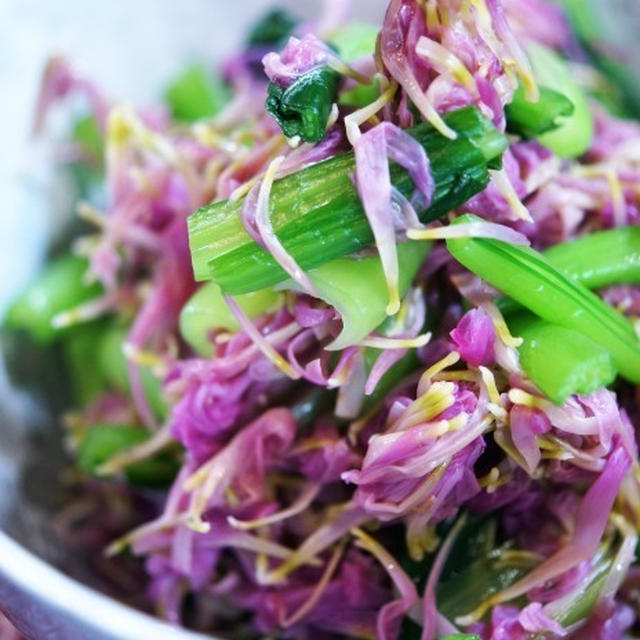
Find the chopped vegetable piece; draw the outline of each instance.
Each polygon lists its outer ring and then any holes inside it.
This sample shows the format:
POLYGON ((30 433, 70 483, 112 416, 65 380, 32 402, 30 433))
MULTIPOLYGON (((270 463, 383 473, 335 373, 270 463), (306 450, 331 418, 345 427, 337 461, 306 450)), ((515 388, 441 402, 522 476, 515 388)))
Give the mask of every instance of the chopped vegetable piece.
POLYGON ((194 64, 186 68, 171 84, 166 91, 166 99, 168 103, 173 117, 177 120, 189 122, 213 116, 220 111, 230 98, 230 91, 226 84, 213 72, 198 64, 194 64))
MULTIPOLYGON (((610 352, 621 375, 633 382, 640 383, 640 343, 629 321, 583 286, 575 282, 558 270, 541 254, 528 247, 510 245, 501 241, 475 238, 447 239, 447 247, 457 261, 540 317, 548 321, 584 334, 610 352)), ((462 216, 457 222, 473 221, 476 216, 462 216)))
POLYGON ((603 587, 612 568, 612 563, 610 559, 606 559, 599 563, 594 575, 591 580, 582 582, 580 591, 567 605, 565 609, 556 616, 559 623, 565 627, 569 627, 577 622, 586 618, 591 614, 600 597, 603 587))
POLYGON ((372 103, 378 98, 380 93, 379 82, 376 80, 369 84, 358 84, 352 88, 341 91, 338 97, 338 104, 358 108, 364 107, 372 103))
MULTIPOLYGON (((312 269, 333 259, 353 253, 373 243, 373 235, 364 213, 359 197, 350 177, 354 170, 354 155, 349 153, 326 160, 276 181, 271 192, 271 222, 283 246, 303 269, 312 269)), ((447 139, 425 122, 409 131, 427 150, 436 187, 432 203, 425 211, 419 212, 422 221, 434 220, 460 205, 485 187, 489 179, 487 164, 500 157, 506 145, 506 138, 483 116, 473 107, 447 113, 444 120, 459 133, 456 140, 447 139)), ((244 229, 240 214, 244 201, 215 203, 199 210, 189 218, 190 249, 196 280, 214 279, 226 293, 237 294, 264 288, 286 279, 287 275, 270 253, 258 245, 244 229)), ((395 187, 407 197, 413 190, 413 184, 407 173, 395 165, 391 165, 391 179, 395 187)))
POLYGON ((554 51, 536 43, 531 43, 527 48, 527 52, 531 61, 536 79, 539 84, 560 92, 572 102, 574 109, 570 116, 560 116, 556 119, 560 125, 554 130, 540 136, 538 141, 562 157, 574 157, 579 156, 587 150, 592 140, 594 127, 593 118, 584 94, 575 81, 573 75, 566 62, 554 51))
POLYGON ((295 82, 285 89, 274 83, 270 83, 268 87, 268 95, 265 105, 266 109, 277 122, 286 137, 291 138, 298 136, 306 142, 312 143, 319 142, 325 135, 327 124, 332 106, 336 99, 337 90, 341 77, 338 72, 328 67, 322 67, 308 72, 300 77, 295 82))
MULTIPOLYGON (((422 636, 422 627, 409 618, 404 618, 400 634, 400 640, 421 640, 422 636)), ((474 634, 456 633, 439 638, 439 640, 482 640, 479 636, 474 634)))
POLYGON ((11 329, 26 331, 34 341, 45 344, 65 334, 67 328, 55 328, 52 323, 55 316, 62 312, 70 310, 102 293, 102 287, 98 284, 87 285, 84 279, 88 266, 87 259, 69 254, 52 261, 33 283, 10 305, 5 320, 6 326, 11 329))
POLYGON ((73 395, 73 399, 77 406, 85 406, 94 399, 107 388, 107 382, 101 369, 97 367, 88 365, 93 359, 101 342, 105 329, 105 322, 95 321, 76 328, 66 336, 63 342, 63 350, 66 372, 69 376, 73 395))
POLYGON ((509 545, 493 549, 484 557, 479 558, 438 585, 436 592, 439 611, 446 617, 453 620, 458 616, 463 615, 493 595, 512 585, 529 572, 532 567, 531 563, 520 561, 509 562, 502 557, 505 551, 509 550, 509 545))
MULTIPOLYGON (((595 232, 572 241, 556 245, 542 253, 553 265, 580 284, 590 289, 596 289, 616 284, 640 284, 640 227, 624 227, 610 230, 595 232)), ((500 299, 499 306, 504 316, 515 312, 521 307, 512 299, 500 299)))
MULTIPOLYGON (((320 297, 339 312, 342 318, 343 326, 342 332, 327 348, 333 350, 339 350, 359 342, 367 336, 387 318, 386 309, 388 297, 380 259, 378 254, 370 257, 358 259, 342 258, 331 261, 309 272, 309 277, 320 297)), ((429 244, 409 241, 398 246, 399 274, 399 287, 401 295, 405 293, 429 250, 429 244)))
MULTIPOLYGON (((360 413, 362 415, 374 407, 380 402, 405 378, 419 367, 419 361, 414 351, 412 350, 395 364, 383 375, 370 395, 365 395, 360 413)), ((365 351, 365 367, 368 375, 370 373, 375 361, 380 355, 381 351, 373 348, 367 348, 365 351)))
POLYGON ((372 24, 356 21, 352 21, 344 26, 333 32, 327 41, 336 48, 341 59, 348 63, 352 63, 356 60, 375 53, 376 41, 380 28, 372 24))
MULTIPOLYGON (((94 424, 88 429, 77 451, 77 460, 80 467, 89 474, 97 474, 100 466, 115 455, 124 451, 147 440, 150 436, 149 431, 142 427, 114 424, 94 424)), ((178 467, 177 462, 169 454, 159 454, 154 457, 132 464, 125 472, 128 481, 135 485, 151 487, 165 487, 172 481, 176 474, 178 467)))
POLYGON ((572 241, 554 246, 544 252, 545 257, 556 267, 586 287, 592 289, 604 287, 615 284, 640 284, 640 226, 631 226, 592 233, 572 241))
POLYGON ((539 100, 535 102, 527 101, 524 88, 520 86, 515 94, 512 102, 505 107, 507 122, 507 130, 526 139, 532 139, 564 125, 562 119, 571 116, 574 111, 573 103, 563 94, 548 88, 541 86, 539 100))
MULTIPOLYGON (((97 364, 107 381, 114 389, 126 393, 130 393, 130 383, 127 365, 127 360, 124 353, 124 346, 128 333, 128 328, 119 326, 114 326, 104 332, 103 338, 98 347, 97 354, 97 364)), ((162 393, 162 383, 148 367, 140 366, 140 374, 146 398, 155 415, 162 418, 168 414, 168 405, 162 393)))
POLYGON ((280 44, 290 35, 299 21, 282 9, 274 9, 268 13, 253 26, 248 36, 247 42, 248 46, 274 46, 280 44))
POLYGON ((509 327, 512 335, 523 338, 523 343, 518 350, 522 367, 529 377, 544 394, 557 404, 562 404, 573 393, 588 394, 611 383, 615 379, 617 372, 610 352, 581 333, 549 323, 527 314, 520 314, 509 320, 509 327))
MULTIPOLYGON (((213 345, 210 339, 211 332, 216 329, 222 329, 230 331, 237 331, 239 327, 238 321, 229 308, 218 285, 212 281, 204 285, 190 298, 181 311, 179 323, 180 333, 184 340, 199 354, 205 357, 210 357, 213 352, 213 345)), ((268 311, 273 310, 282 304, 282 295, 269 288, 238 296, 236 302, 249 318, 253 319, 268 311)))

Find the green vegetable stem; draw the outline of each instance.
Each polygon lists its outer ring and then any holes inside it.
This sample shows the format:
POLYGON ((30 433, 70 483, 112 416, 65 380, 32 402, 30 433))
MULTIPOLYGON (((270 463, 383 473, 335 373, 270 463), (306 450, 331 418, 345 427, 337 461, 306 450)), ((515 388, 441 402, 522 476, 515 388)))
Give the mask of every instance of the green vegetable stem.
MULTIPOLYGON (((93 475, 97 474, 100 466, 117 454, 142 443, 150 437, 149 431, 143 427, 106 423, 99 423, 89 427, 77 450, 77 460, 81 469, 93 475)), ((128 467, 125 472, 128 481, 135 485, 150 487, 165 487, 173 480, 178 468, 177 460, 168 453, 160 453, 148 459, 137 462, 128 467)))
POLYGON ((541 86, 539 99, 535 102, 528 101, 523 87, 519 87, 514 96, 512 102, 504 107, 507 120, 507 130, 526 139, 533 139, 543 134, 563 126, 563 119, 572 115, 574 111, 573 103, 563 94, 546 87, 541 86))
MULTIPOLYGON (((181 336, 196 352, 205 357, 211 357, 214 349, 210 339, 212 331, 219 329, 230 331, 236 331, 240 328, 236 318, 229 308, 218 285, 214 282, 207 282, 187 301, 180 314, 179 327, 181 336)), ((269 288, 237 296, 235 300, 248 317, 252 319, 281 305, 282 301, 282 295, 269 288)))
MULTIPOLYGON (((447 240, 447 247, 456 260, 498 289, 544 320, 583 334, 610 353, 621 375, 634 383, 640 383, 640 343, 629 321, 582 285, 577 283, 555 267, 544 256, 530 248, 511 245, 497 240, 473 238, 460 238, 447 240)), ((475 216, 461 216, 460 222, 474 220, 475 216)))
MULTIPOLYGON (((574 240, 556 245, 542 253, 550 263, 578 283, 590 289, 596 289, 616 284, 640 284, 640 227, 623 227, 610 230, 595 232, 574 240)), ((503 299, 498 302, 502 313, 506 315, 517 311, 519 307, 512 299, 503 299)))
POLYGON ((508 325, 512 334, 523 339, 523 343, 519 348, 520 362, 524 370, 537 387, 556 404, 562 405, 568 397, 575 393, 588 394, 613 382, 617 373, 611 353, 606 349, 581 333, 547 322, 528 314, 521 314, 509 319, 508 325))
POLYGON ((536 43, 531 43, 527 48, 527 53, 532 64, 535 77, 539 84, 559 92, 568 98, 574 106, 571 115, 559 115, 557 119, 559 126, 538 138, 541 143, 562 157, 577 157, 584 153, 590 145, 593 135, 593 118, 585 95, 576 82, 570 69, 565 61, 554 51, 536 43))
MULTIPOLYGON (((332 260, 358 251, 373 244, 373 235, 355 187, 350 179, 356 165, 353 154, 347 153, 316 164, 276 181, 270 194, 271 220, 274 229, 284 247, 304 270, 313 269, 332 260)), ((433 201, 427 209, 419 212, 422 222, 436 219, 463 203, 486 186, 489 179, 488 168, 498 165, 507 143, 506 138, 472 106, 446 114, 445 121, 459 134, 455 141, 444 137, 425 122, 409 131, 424 146, 430 157, 433 177, 436 185, 433 201)), ((244 228, 240 215, 244 200, 216 203, 199 210, 188 219, 189 237, 194 274, 197 280, 214 279, 225 293, 234 295, 262 289, 287 279, 288 275, 270 253, 256 243, 244 228)), ((394 163, 391 167, 391 179, 395 187, 406 196, 411 195, 414 185, 407 173, 394 163)))
POLYGON ((9 307, 5 320, 6 328, 26 331, 33 340, 41 344, 46 344, 65 334, 68 329, 54 327, 53 320, 58 314, 70 310, 99 295, 103 288, 98 284, 87 284, 84 279, 88 266, 87 259, 71 254, 67 254, 50 262, 40 275, 9 307))

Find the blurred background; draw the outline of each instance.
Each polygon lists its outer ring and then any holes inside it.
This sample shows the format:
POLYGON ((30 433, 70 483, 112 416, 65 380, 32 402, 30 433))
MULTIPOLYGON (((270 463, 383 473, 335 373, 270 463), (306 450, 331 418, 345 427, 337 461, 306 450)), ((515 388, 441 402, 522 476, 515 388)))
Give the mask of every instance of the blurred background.
MULTIPOLYGON (((30 132, 38 86, 47 58, 53 54, 62 54, 84 71, 112 98, 145 105, 157 99, 166 83, 189 60, 212 63, 231 51, 242 39, 248 26, 257 15, 274 5, 287 6, 300 15, 315 15, 320 9, 322 0, 241 0, 235 3, 224 0, 112 0, 108 2, 64 0, 0 0, 0 85, 3 89, 0 104, 0 258, 0 313, 14 293, 20 290, 34 273, 59 216, 68 214, 70 203, 64 197, 63 186, 52 192, 50 164, 41 144, 31 139, 30 132)), ((357 15, 378 20, 385 4, 384 0, 353 0, 352 6, 357 15)), ((49 129, 55 131, 55 117, 49 129)))

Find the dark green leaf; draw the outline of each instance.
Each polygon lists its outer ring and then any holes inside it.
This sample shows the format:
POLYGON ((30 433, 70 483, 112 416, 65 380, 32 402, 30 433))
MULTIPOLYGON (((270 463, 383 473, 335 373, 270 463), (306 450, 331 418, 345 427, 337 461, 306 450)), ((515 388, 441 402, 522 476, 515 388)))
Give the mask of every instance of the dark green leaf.
POLYGON ((502 559, 502 553, 510 547, 505 546, 493 550, 484 557, 478 559, 452 575, 447 580, 440 583, 437 589, 437 601, 440 612, 448 618, 453 619, 458 616, 464 615, 473 610, 488 598, 513 584, 532 569, 520 563, 511 563, 502 559))
POLYGON ((292 32, 299 21, 282 9, 274 9, 268 13, 253 26, 248 36, 247 43, 249 47, 258 46, 275 46, 282 43, 292 32))
POLYGON ((265 106, 267 110, 277 122, 284 134, 289 138, 299 136, 306 142, 314 143, 319 141, 324 137, 328 120, 332 106, 336 99, 337 90, 341 77, 339 73, 328 67, 321 67, 303 75, 290 86, 285 89, 274 83, 270 83, 268 89, 268 95, 265 106))

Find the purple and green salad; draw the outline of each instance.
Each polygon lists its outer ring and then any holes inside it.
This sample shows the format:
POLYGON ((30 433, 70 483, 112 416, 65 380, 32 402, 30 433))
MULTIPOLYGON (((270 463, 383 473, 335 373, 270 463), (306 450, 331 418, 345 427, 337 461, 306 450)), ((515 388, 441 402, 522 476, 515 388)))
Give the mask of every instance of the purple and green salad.
MULTIPOLYGON (((254 25, 241 50, 213 68, 193 63, 169 85, 161 104, 145 109, 114 101, 64 59, 52 59, 45 71, 34 128, 45 136, 51 113, 62 101, 74 115, 68 138, 54 154, 86 187, 77 211, 85 227, 8 310, 4 325, 43 345, 55 343, 64 355, 75 407, 64 416, 67 445, 91 490, 153 497, 150 519, 110 541, 108 556, 127 555, 145 566, 147 600, 164 619, 220 637, 313 640, 520 640, 531 639, 623 640, 640 630, 640 472, 636 434, 640 428, 640 126, 639 111, 624 82, 624 71, 592 45, 599 26, 589 15, 589 2, 532 0, 391 0, 380 26, 351 21, 344 3, 333 1, 311 22, 275 9, 254 25)), ((114 498, 92 517, 106 521, 120 506, 114 498)))

